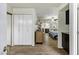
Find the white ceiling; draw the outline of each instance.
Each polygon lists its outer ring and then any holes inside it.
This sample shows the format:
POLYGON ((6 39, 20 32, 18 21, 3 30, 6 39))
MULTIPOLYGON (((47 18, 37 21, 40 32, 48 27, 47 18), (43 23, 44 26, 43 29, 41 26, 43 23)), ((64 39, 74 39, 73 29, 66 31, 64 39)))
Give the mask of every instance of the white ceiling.
POLYGON ((40 17, 44 17, 57 16, 58 14, 58 13, 60 6, 61 6, 65 3, 8 3, 8 5, 7 3, 8 7, 15 8, 34 8, 36 11, 37 16, 40 17))

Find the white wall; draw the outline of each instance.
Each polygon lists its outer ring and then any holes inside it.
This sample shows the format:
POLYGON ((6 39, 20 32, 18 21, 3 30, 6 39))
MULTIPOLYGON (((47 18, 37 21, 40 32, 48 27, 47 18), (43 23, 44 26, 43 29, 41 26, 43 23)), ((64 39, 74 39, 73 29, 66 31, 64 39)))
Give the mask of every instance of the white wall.
MULTIPOLYGON (((35 37, 34 39, 35 35, 34 37, 36 28, 35 26, 37 18, 36 15, 35 10, 32 8, 13 8, 13 15, 18 14, 25 15, 23 14, 28 15, 29 14, 30 16, 30 13, 33 17, 33 26, 32 28, 33 34, 34 35, 29 37, 33 37, 32 45, 34 46, 35 44, 35 37)), ((14 39, 13 37, 12 41, 14 39)))
POLYGON ((4 48, 7 44, 6 39, 7 41, 7 27, 6 29, 7 25, 7 18, 5 17, 7 17, 6 13, 7 9, 5 8, 7 8, 5 3, 0 3, 0 54, 3 54, 3 50, 4 48))
POLYGON ((66 20, 65 15, 65 11, 68 10, 69 6, 67 5, 59 11, 59 17, 58 21, 59 19, 58 26, 58 32, 59 32, 58 36, 59 34, 58 39, 58 47, 61 48, 62 48, 62 32, 67 33, 69 33, 69 25, 66 25, 66 20))

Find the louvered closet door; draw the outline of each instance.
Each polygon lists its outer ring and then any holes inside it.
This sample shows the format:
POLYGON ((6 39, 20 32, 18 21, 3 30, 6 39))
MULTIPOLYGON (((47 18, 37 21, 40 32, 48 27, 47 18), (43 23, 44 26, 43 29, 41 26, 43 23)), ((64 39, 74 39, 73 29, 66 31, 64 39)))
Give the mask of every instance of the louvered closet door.
POLYGON ((23 32, 24 35, 23 36, 24 41, 23 39, 23 44, 30 45, 32 45, 33 37, 33 30, 31 29, 33 29, 32 25, 33 27, 32 20, 32 15, 24 15, 24 19, 23 32), (27 42, 27 43, 26 44, 26 42, 27 42))
POLYGON ((33 25, 32 20, 32 15, 14 15, 14 45, 32 45, 33 38, 33 34, 32 25, 33 25))
POLYGON ((19 44, 20 39, 19 41, 19 35, 18 35, 20 31, 19 30, 19 25, 20 21, 19 23, 20 19, 20 15, 14 15, 14 43, 13 41, 14 45, 19 45, 20 43, 19 44))

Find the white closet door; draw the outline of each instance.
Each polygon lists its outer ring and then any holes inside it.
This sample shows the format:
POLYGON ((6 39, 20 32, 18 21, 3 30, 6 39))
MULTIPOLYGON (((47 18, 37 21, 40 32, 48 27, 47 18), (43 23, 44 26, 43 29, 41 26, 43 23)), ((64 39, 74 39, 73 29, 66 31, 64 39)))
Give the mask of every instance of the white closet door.
POLYGON ((18 43, 19 45, 23 45, 23 34, 24 36, 23 31, 24 20, 23 15, 19 15, 18 18, 19 16, 18 21, 18 43))
POLYGON ((14 15, 14 45, 32 45, 33 38, 33 34, 32 27, 33 29, 32 24, 33 26, 32 19, 32 15, 14 15))
POLYGON ((24 21, 23 32, 24 36, 23 34, 24 38, 23 36, 24 42, 24 44, 28 44, 26 45, 30 44, 28 45, 32 44, 33 38, 33 32, 32 27, 33 29, 32 24, 33 26, 32 19, 32 15, 24 15, 24 21))
POLYGON ((11 15, 7 15, 7 45, 11 45, 11 15))
POLYGON ((19 31, 18 26, 19 22, 18 22, 20 18, 20 15, 14 15, 14 43, 13 41, 14 45, 18 45, 19 44, 19 40, 18 35, 19 31))

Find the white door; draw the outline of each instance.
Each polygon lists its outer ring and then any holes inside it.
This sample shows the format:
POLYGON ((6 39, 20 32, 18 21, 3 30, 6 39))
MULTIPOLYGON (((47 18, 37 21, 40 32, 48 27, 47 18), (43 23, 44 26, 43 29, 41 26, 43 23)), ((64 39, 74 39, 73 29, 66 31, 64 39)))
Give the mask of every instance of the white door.
POLYGON ((11 45, 11 15, 7 15, 7 45, 11 45))
POLYGON ((33 39, 33 29, 32 31, 33 26, 32 28, 33 22, 32 23, 33 20, 32 15, 14 15, 14 45, 32 45, 33 39))

